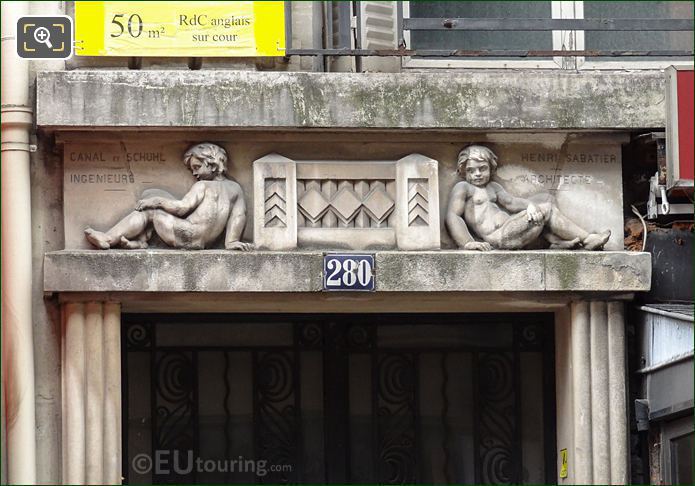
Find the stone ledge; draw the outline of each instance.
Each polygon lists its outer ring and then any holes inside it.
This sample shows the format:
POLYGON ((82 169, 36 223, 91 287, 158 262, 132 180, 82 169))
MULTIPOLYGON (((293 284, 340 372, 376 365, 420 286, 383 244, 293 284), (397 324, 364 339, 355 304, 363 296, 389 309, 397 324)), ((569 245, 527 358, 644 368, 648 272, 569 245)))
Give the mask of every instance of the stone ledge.
MULTIPOLYGON (((240 253, 221 250, 189 251, 168 250, 106 251, 65 250, 46 254, 44 260, 44 292, 316 292, 322 290, 323 252, 260 252, 240 253)), ((651 279, 651 257, 650 253, 618 252, 499 251, 483 253, 444 250, 424 252, 403 252, 393 251, 375 252, 376 286, 378 292, 443 292, 450 291, 483 292, 495 291, 516 292, 552 291, 621 292, 649 291, 651 279)))
POLYGON ((607 72, 603 71, 565 72, 558 70, 474 70, 465 72, 437 71, 426 73, 327 73, 215 71, 93 71, 39 72, 37 79, 37 123, 39 127, 58 129, 159 128, 226 128, 284 129, 291 128, 347 129, 583 129, 618 129, 665 127, 664 91, 665 79, 661 71, 607 72))

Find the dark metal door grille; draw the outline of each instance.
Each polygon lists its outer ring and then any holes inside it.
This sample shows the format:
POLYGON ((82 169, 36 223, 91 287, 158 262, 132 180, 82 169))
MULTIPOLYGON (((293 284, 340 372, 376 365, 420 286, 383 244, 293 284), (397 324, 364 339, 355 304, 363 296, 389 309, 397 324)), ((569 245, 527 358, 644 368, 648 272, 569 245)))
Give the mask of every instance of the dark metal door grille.
POLYGON ((225 318, 205 316, 127 316, 123 337, 124 467, 125 482, 179 483, 212 482, 377 482, 391 484, 426 482, 463 482, 465 470, 476 484, 515 484, 529 481, 522 442, 522 357, 534 353, 542 359, 542 395, 530 405, 542 408, 543 450, 541 466, 545 483, 555 481, 554 372, 552 321, 546 314, 516 314, 513 318, 491 315, 305 316, 238 316, 225 318), (187 323, 193 333, 197 322, 219 322, 219 326, 234 326, 234 321, 258 322, 259 327, 273 321, 293 326, 292 337, 285 345, 186 345, 186 339, 174 345, 157 341, 158 329, 172 322, 187 323), (262 460, 271 465, 290 465, 291 469, 268 471, 262 476, 239 475, 229 469, 212 476, 194 468, 184 474, 153 469, 145 476, 134 473, 132 460, 144 452, 155 458, 160 451, 179 451, 186 462, 210 450, 214 435, 217 458, 235 458, 242 443, 249 441, 246 460, 262 460), (462 460, 460 432, 454 422, 461 398, 454 397, 459 383, 450 376, 464 356, 470 366, 472 409, 471 460, 462 460), (443 325, 470 326, 472 322, 484 327, 489 323, 503 323, 509 338, 486 337, 486 343, 429 339, 443 325), (232 402, 245 393, 235 384, 235 358, 250 357, 250 396, 246 430, 232 410, 232 402), (201 380, 213 383, 222 417, 206 429, 201 420, 212 399, 201 395, 201 380), (388 342, 388 334, 399 331, 402 322, 418 322, 414 332, 423 332, 422 345, 417 340, 388 342), (309 430, 316 405, 306 406, 310 394, 319 397, 323 447, 316 447, 316 434, 309 430), (368 394, 370 413, 362 417, 352 409, 360 394, 368 394), (140 394, 149 387, 149 418, 128 405, 146 401, 140 394), (310 374, 321 374, 322 384, 314 390, 305 386, 310 374), (320 358, 320 371, 308 365, 309 354, 320 358), (199 364, 210 357, 220 358, 218 368, 199 364), (367 368, 361 376, 364 382, 355 379, 358 360, 367 368), (149 369, 134 369, 135 363, 147 362, 149 369), (442 452, 433 455, 432 446, 442 452))

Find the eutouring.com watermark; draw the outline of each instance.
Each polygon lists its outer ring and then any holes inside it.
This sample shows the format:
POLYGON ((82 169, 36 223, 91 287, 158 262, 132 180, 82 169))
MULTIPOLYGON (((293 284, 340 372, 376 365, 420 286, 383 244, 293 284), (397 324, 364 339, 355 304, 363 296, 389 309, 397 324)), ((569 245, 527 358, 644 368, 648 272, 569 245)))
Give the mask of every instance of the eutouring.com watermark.
POLYGON ((267 460, 246 459, 242 455, 232 459, 207 459, 195 456, 194 451, 164 450, 156 450, 154 456, 146 453, 136 455, 132 461, 132 470, 139 474, 147 474, 151 472, 156 475, 187 475, 193 473, 250 473, 262 478, 271 472, 278 473, 285 473, 292 472, 292 465, 286 464, 268 464, 267 460))

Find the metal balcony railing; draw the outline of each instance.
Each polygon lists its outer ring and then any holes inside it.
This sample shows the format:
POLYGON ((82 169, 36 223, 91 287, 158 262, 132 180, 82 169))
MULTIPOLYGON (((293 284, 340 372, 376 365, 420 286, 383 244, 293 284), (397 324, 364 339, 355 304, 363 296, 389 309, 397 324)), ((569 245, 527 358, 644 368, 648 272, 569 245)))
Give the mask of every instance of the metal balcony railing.
MULTIPOLYGON (((601 32, 612 31, 672 31, 693 32, 695 21, 691 19, 621 19, 599 18, 574 19, 524 18, 403 18, 403 1, 397 1, 397 23, 398 49, 363 49, 361 43, 361 9, 356 7, 356 23, 354 40, 350 37, 351 21, 349 10, 349 2, 331 2, 346 9, 338 14, 337 19, 340 30, 337 47, 325 48, 292 48, 292 22, 290 2, 286 2, 286 56, 389 56, 408 57, 412 56, 442 58, 465 58, 507 57, 524 58, 551 57, 609 57, 613 58, 628 57, 693 57, 694 50, 544 50, 508 49, 473 50, 459 49, 411 49, 406 45, 404 33, 408 31, 597 31, 601 32)), ((326 22, 327 37, 332 38, 332 22, 326 22)))

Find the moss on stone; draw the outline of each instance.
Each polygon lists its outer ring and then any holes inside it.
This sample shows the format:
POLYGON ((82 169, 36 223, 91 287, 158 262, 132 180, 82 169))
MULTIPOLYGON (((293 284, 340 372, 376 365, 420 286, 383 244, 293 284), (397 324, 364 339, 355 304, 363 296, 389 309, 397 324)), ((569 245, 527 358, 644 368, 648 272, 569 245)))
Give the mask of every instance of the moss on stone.
POLYGON ((437 73, 327 73, 196 71, 167 72, 153 71, 126 72, 118 71, 80 72, 64 71, 37 74, 37 125, 61 127, 158 126, 240 127, 389 128, 496 129, 553 129, 656 128, 664 125, 663 97, 664 79, 660 73, 642 72, 611 73, 595 72, 576 73, 527 71, 510 76, 495 72, 437 73))
MULTIPOLYGON (((566 255, 558 255, 558 257, 554 259, 555 266, 553 270, 556 272, 561 286, 560 290, 572 290, 575 286, 578 279, 578 273, 580 269, 579 259, 574 254, 570 253, 566 255)), ((546 272, 548 267, 546 262, 546 272)))

